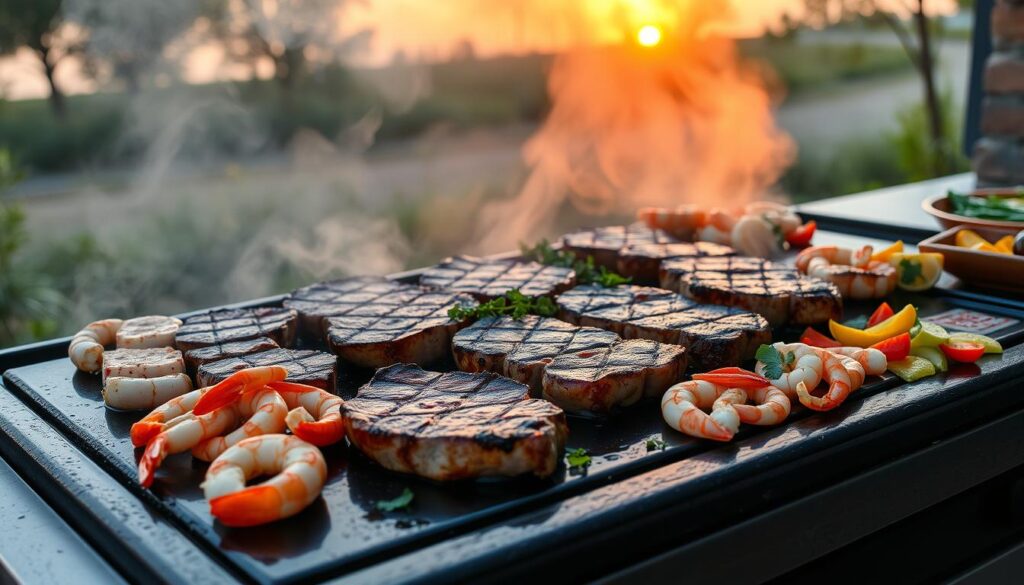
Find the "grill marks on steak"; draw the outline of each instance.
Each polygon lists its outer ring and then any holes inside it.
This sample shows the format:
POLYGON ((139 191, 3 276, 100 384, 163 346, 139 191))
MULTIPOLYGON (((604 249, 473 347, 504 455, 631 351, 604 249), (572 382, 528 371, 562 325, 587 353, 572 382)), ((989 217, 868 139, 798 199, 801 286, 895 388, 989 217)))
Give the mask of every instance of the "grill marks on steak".
POLYGON ((467 293, 481 300, 488 300, 501 296, 510 290, 517 289, 525 295, 534 296, 555 296, 576 284, 576 273, 570 268, 543 265, 536 262, 519 262, 503 260, 491 260, 468 256, 459 256, 445 260, 439 264, 424 271, 420 279, 420 284, 429 287, 467 293))
POLYGON ((260 337, 256 339, 217 344, 191 350, 184 354, 185 367, 190 376, 196 377, 199 366, 224 359, 234 358, 278 348, 280 347, 273 339, 260 337))
POLYGON ((276 344, 287 347, 294 344, 297 328, 297 312, 286 308, 268 307, 251 309, 228 309, 211 311, 187 318, 184 323, 178 330, 175 341, 176 346, 183 351, 190 351, 198 348, 254 339, 263 337, 272 339, 276 344))
POLYGON ((363 277, 317 284, 296 290, 284 304, 298 311, 305 330, 317 327, 316 337, 325 337, 330 350, 350 363, 363 367, 380 367, 402 362, 426 364, 442 359, 447 353, 452 336, 464 324, 449 320, 447 313, 454 305, 476 306, 477 302, 469 295, 443 291, 436 291, 417 286, 375 278, 363 277))
POLYGON ((335 356, 324 352, 313 350, 273 349, 265 351, 203 364, 198 368, 197 382, 200 387, 210 386, 226 378, 233 373, 239 370, 252 367, 277 365, 282 366, 288 371, 287 381, 311 385, 332 392, 336 391, 336 372, 337 360, 335 356))
POLYGON ((534 395, 540 396, 544 367, 560 354, 608 345, 620 339, 616 334, 600 329, 576 326, 557 319, 529 315, 517 320, 507 316, 484 318, 457 333, 452 342, 453 353, 459 369, 468 372, 492 371, 528 385, 534 395))
POLYGON ((557 404, 567 411, 582 414, 606 414, 618 408, 632 405, 644 397, 659 396, 681 378, 686 366, 686 350, 680 346, 648 340, 635 339, 575 352, 561 353, 545 368, 543 376, 543 397, 557 404))
POLYGON ((830 283, 800 274, 795 268, 758 258, 736 256, 732 257, 667 260, 661 265, 661 287, 675 291, 700 302, 740 307, 753 311, 765 317, 772 326, 787 324, 808 325, 836 318, 841 314, 842 302, 837 288, 830 283))
POLYGON ((658 282, 661 263, 666 259, 728 256, 732 256, 737 253, 732 247, 709 242, 697 242, 691 243, 685 242, 653 243, 630 243, 618 251, 617 270, 622 275, 632 277, 635 283, 654 284, 658 282))
POLYGON ((354 398, 345 402, 341 409, 350 442, 366 455, 386 468, 442 481, 487 476, 513 476, 530 473, 544 478, 554 472, 560 459, 568 431, 563 411, 548 401, 529 398, 526 386, 492 373, 430 372, 409 364, 398 364, 379 370, 354 398))
POLYGON ((706 370, 729 365, 737 365, 743 360, 751 358, 759 345, 771 342, 771 332, 768 322, 761 316, 744 310, 723 306, 699 304, 671 291, 656 288, 626 285, 610 288, 587 285, 577 287, 561 295, 558 300, 561 318, 577 325, 598 327, 612 331, 627 339, 650 339, 687 347, 690 363, 699 369, 706 370))
POLYGON ((626 226, 610 226, 578 231, 562 236, 562 243, 563 248, 574 253, 582 259, 592 255, 597 266, 604 266, 610 270, 616 270, 620 250, 626 246, 641 244, 660 244, 677 242, 679 241, 662 230, 653 230, 640 223, 636 223, 626 226))

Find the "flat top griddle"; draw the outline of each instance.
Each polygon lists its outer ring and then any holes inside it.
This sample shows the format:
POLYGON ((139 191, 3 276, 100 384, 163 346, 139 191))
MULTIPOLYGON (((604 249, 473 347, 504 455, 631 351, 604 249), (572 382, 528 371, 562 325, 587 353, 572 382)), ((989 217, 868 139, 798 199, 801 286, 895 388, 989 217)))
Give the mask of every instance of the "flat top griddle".
MULTIPOLYGON (((136 453, 128 439, 129 427, 141 414, 115 412, 103 407, 98 378, 77 372, 67 359, 56 359, 9 369, 3 376, 7 388, 95 462, 107 474, 166 521, 187 535, 201 550, 244 580, 269 583, 303 582, 341 576, 534 511, 569 498, 602 489, 625 479, 734 447, 692 440, 668 428, 662 421, 657 401, 648 400, 607 421, 571 418, 568 449, 584 448, 593 456, 591 467, 581 472, 561 467, 552 478, 465 482, 443 485, 384 470, 343 445, 325 449, 330 474, 322 497, 298 516, 267 526, 229 530, 213 522, 198 486, 207 466, 185 454, 167 458, 150 493, 136 483, 136 453), (380 513, 375 502, 396 497, 408 486, 416 495, 409 511, 380 513), (664 439, 665 449, 648 447, 648 439, 664 439)), ((1024 339, 1024 310, 1014 303, 936 292, 928 294, 895 293, 888 301, 896 307, 912 301, 924 317, 959 307, 1007 318, 1006 325, 991 334, 1008 346, 1024 339)), ((857 402, 901 385, 897 378, 887 376, 871 379, 849 399, 848 405, 823 417, 833 421, 843 410, 856 409, 857 402)), ((372 372, 340 368, 338 392, 350 398, 372 372)), ((956 367, 944 377, 960 379, 977 375, 979 365, 956 367)), ((744 426, 736 441, 752 440, 773 430, 744 426)), ((787 425, 820 415, 796 407, 787 425)), ((847 307, 847 316, 870 312, 875 303, 859 303, 847 307)), ((794 339, 800 331, 776 331, 776 339, 794 339)), ((986 364, 999 358, 985 357, 986 364)))

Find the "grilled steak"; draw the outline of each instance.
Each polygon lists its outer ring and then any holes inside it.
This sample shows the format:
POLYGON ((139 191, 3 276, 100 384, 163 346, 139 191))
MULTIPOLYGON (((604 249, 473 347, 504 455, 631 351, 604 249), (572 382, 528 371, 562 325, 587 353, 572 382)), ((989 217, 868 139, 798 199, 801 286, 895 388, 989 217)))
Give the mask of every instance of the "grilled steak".
POLYGON ((324 331, 324 320, 329 317, 344 315, 361 310, 365 305, 374 303, 380 299, 399 307, 405 300, 414 298, 420 293, 420 289, 399 282, 376 277, 355 277, 345 279, 312 284, 295 290, 283 301, 283 306, 298 311, 301 334, 312 339, 323 339, 324 331))
POLYGON ((558 405, 568 412, 589 415, 602 415, 635 403, 645 396, 659 396, 670 386, 681 379, 686 366, 686 351, 683 347, 649 340, 628 340, 580 351, 562 353, 546 366, 543 376, 543 397, 558 405))
POLYGON ((153 378, 169 375, 184 373, 184 364, 181 352, 169 347, 141 349, 120 349, 104 351, 102 358, 102 380, 105 384, 108 377, 142 378, 153 378))
POLYGON ((616 270, 620 250, 630 245, 636 244, 677 242, 678 240, 660 230, 653 230, 640 223, 636 223, 626 226, 610 226, 578 231, 562 236, 562 242, 563 248, 574 253, 582 259, 592 255, 596 265, 605 267, 611 270, 616 270))
POLYGON ((627 339, 642 338, 688 347, 688 361, 697 369, 706 370, 729 365, 737 365, 743 360, 751 358, 759 345, 771 342, 771 332, 767 320, 754 313, 724 306, 699 304, 671 291, 655 288, 626 285, 610 288, 589 285, 576 287, 560 296, 558 300, 560 318, 571 323, 610 330, 627 339))
POLYGON ((628 244, 618 251, 617 270, 619 274, 632 277, 635 283, 657 285, 659 278, 659 270, 663 260, 678 258, 693 258, 711 256, 731 256, 736 254, 735 250, 729 246, 708 242, 675 242, 671 243, 640 243, 628 244))
POLYGON ((758 258, 734 256, 728 257, 669 260, 663 262, 661 272, 661 286, 703 303, 721 304, 751 310, 765 317, 773 327, 787 323, 808 325, 839 317, 842 310, 842 302, 838 289, 830 283, 802 275, 794 268, 758 258))
POLYGON ((285 367, 288 371, 287 381, 311 385, 332 392, 336 392, 336 357, 328 353, 312 350, 272 349, 263 352, 225 359, 204 364, 199 367, 197 377, 197 386, 202 387, 211 386, 239 370, 251 367, 276 365, 285 367))
POLYGON ((116 334, 116 347, 127 349, 138 349, 168 347, 173 347, 176 333, 182 324, 181 320, 175 317, 159 316, 144 316, 125 320, 116 334))
POLYGON ((492 371, 528 385, 535 396, 540 396, 544 366, 561 353, 582 350, 613 343, 620 339, 615 333, 589 327, 579 327, 557 319, 529 315, 517 320, 507 317, 485 317, 454 335, 452 344, 455 360, 460 370, 471 372, 492 371))
POLYGON ((547 266, 534 262, 518 262, 506 260, 491 260, 467 256, 452 257, 435 266, 427 269, 421 275, 420 284, 427 287, 468 293, 480 300, 488 300, 501 296, 509 290, 516 289, 528 296, 554 296, 575 285, 576 281, 575 271, 569 268, 555 266, 547 266))
POLYGON ((526 386, 492 373, 430 372, 409 364, 397 364, 377 371, 372 380, 360 389, 357 396, 342 405, 341 410, 350 443, 385 468, 442 481, 487 476, 513 476, 530 473, 542 477, 550 475, 557 467, 568 431, 563 411, 547 401, 529 398, 526 386))
POLYGON ((185 353, 184 358, 186 370, 191 376, 195 377, 200 366, 204 364, 230 358, 234 358, 278 348, 278 344, 270 338, 261 337, 254 339, 212 345, 191 350, 185 353))
POLYGON ((297 315, 295 311, 287 308, 268 307, 251 309, 230 309, 216 310, 189 317, 177 332, 175 343, 179 349, 186 351, 209 346, 264 337, 272 339, 280 346, 288 347, 294 344, 297 328, 297 315))

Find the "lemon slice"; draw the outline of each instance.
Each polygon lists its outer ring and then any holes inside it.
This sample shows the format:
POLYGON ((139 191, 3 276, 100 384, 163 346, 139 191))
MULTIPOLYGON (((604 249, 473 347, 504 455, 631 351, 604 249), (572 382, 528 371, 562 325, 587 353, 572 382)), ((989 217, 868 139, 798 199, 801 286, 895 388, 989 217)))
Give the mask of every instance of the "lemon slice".
POLYGON ((995 241, 994 247, 1000 252, 1006 254, 1012 254, 1013 247, 1014 237, 1010 235, 1006 235, 1001 238, 996 242, 995 241))
POLYGON ((871 255, 871 260, 874 261, 888 262, 891 256, 896 253, 903 253, 904 247, 902 240, 898 240, 886 248, 871 255))
POLYGON ((912 337, 911 344, 911 350, 915 349, 919 347, 937 347, 941 344, 949 342, 950 335, 945 329, 938 325, 927 321, 920 321, 921 327, 917 334, 912 337))
POLYGON ((941 277, 943 269, 943 255, 938 253, 927 253, 911 254, 893 253, 889 260, 890 264, 896 268, 898 277, 897 283, 900 288, 910 291, 921 291, 931 288, 941 277))
POLYGON ((901 360, 888 362, 887 369, 905 381, 910 382, 936 374, 936 369, 934 364, 927 359, 917 356, 909 356, 901 360))

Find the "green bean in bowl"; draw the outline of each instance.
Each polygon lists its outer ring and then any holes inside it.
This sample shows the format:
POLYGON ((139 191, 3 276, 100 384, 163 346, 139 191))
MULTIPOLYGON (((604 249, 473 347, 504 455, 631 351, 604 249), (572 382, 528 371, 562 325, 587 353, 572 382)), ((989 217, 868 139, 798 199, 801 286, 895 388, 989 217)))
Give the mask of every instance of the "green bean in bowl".
POLYGON ((1008 221, 1024 221, 1024 189, 1019 189, 1015 195, 1005 196, 990 195, 985 197, 953 192, 948 192, 948 198, 953 212, 961 216, 984 219, 1008 221))

